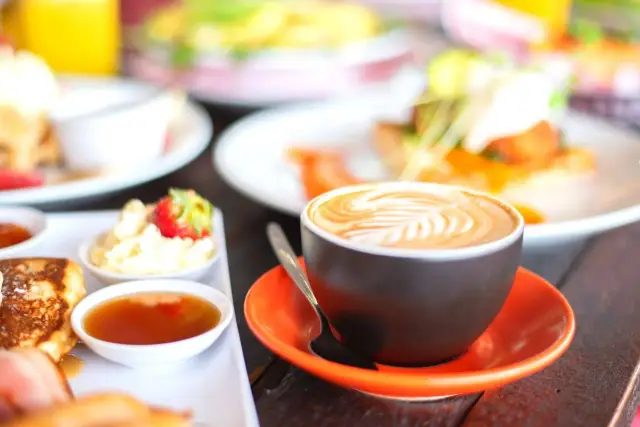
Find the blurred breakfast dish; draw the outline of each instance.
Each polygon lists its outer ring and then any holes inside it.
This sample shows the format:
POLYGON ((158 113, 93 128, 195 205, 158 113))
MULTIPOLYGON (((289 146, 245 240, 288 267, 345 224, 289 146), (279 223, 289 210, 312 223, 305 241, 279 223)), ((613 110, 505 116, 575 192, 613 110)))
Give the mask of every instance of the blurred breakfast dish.
POLYGON ((173 118, 183 104, 183 94, 173 91, 163 91, 145 83, 120 83, 116 80, 91 80, 81 89, 67 87, 69 78, 59 79, 43 59, 27 51, 0 44, 0 191, 33 188, 90 178, 109 177, 157 160, 171 149, 169 133, 173 118), (130 127, 131 123, 144 123, 134 132, 127 128, 128 136, 121 128, 130 127), (122 158, 120 148, 129 144, 129 156, 122 158), (131 145, 131 138, 135 138, 136 145, 131 145), (150 114, 155 120, 147 120, 150 114))
POLYGON ((127 39, 131 48, 126 58, 126 69, 130 75, 160 84, 169 84, 176 81, 193 96, 208 102, 239 106, 264 107, 285 102, 314 99, 326 99, 359 89, 386 83, 414 60, 413 44, 399 22, 386 19, 373 9, 356 1, 298 0, 294 1, 282 0, 187 0, 158 8, 140 23, 131 26, 127 39))
POLYGON ((62 159, 60 143, 56 136, 49 114, 59 99, 60 91, 58 84, 51 70, 39 57, 23 51, 16 52, 9 46, 0 46, 0 189, 7 189, 43 185, 44 179, 36 170, 41 166, 59 166, 62 159))
MULTIPOLYGON (((565 63, 573 68, 576 76, 575 91, 580 94, 605 95, 612 94, 623 97, 631 96, 637 93, 640 83, 640 38, 636 28, 613 28, 603 25, 592 19, 581 18, 573 21, 562 38, 544 43, 536 44, 531 46, 531 53, 533 60, 544 60, 565 63)), ((637 10, 632 10, 631 14, 637 14, 637 10)))
MULTIPOLYGON (((484 57, 467 51, 451 50, 433 59, 428 68, 429 87, 418 97, 408 122, 379 122, 375 125, 372 144, 392 179, 413 180, 460 185, 501 196, 528 186, 550 185, 594 172, 596 167, 595 155, 587 149, 569 145, 556 123, 566 106, 569 88, 567 81, 560 86, 542 70, 534 67, 519 67, 503 59, 484 57)), ((290 153, 292 160, 300 166, 302 181, 307 197, 311 198, 337 187, 358 182, 358 178, 350 173, 340 152, 293 147, 290 153)), ((518 206, 529 224, 545 221, 542 215, 524 206, 518 206)))
MULTIPOLYGON (((222 222, 210 203, 192 190, 171 189, 165 197, 148 206, 134 198, 120 213, 113 211, 55 215, 46 219, 55 233, 43 235, 56 258, 42 257, 27 248, 21 257, 0 259, 0 426, 7 427, 118 427, 191 426, 194 418, 213 426, 220 415, 227 419, 242 420, 244 415, 243 394, 228 387, 235 381, 247 381, 241 355, 230 365, 228 360, 215 356, 226 343, 219 341, 223 332, 233 322, 233 304, 226 292, 216 289, 226 277, 211 278, 204 284, 178 274, 169 278, 154 273, 173 269, 189 271, 191 265, 211 265, 216 258, 226 263, 225 251, 213 239, 224 234, 222 222), (110 287, 99 278, 83 274, 84 269, 96 276, 85 256, 77 256, 85 242, 96 243, 96 232, 109 228, 111 247, 105 247, 105 269, 132 271, 147 276, 135 281, 120 277, 110 287), (141 381, 142 376, 131 373, 133 369, 153 373, 152 381, 141 381), (222 400, 201 399, 210 395, 226 397, 222 400), (209 350, 217 340, 218 350, 209 350), (199 376, 216 381, 198 381, 199 376), (79 257, 80 264, 70 260, 79 257)), ((28 216, 17 208, 5 208, 2 214, 7 216, 9 211, 28 216)), ((34 234, 38 227, 29 225, 34 234)))
POLYGON ((0 260, 0 349, 24 349, 35 348, 45 352, 53 361, 58 362, 73 349, 77 342, 77 338, 72 329, 70 319, 72 310, 86 294, 82 268, 70 259, 54 258, 17 258, 0 260))
POLYGON ((90 249, 89 260, 96 267, 116 273, 147 275, 170 273, 201 266, 209 262, 215 255, 216 249, 213 237, 213 207, 210 202, 191 190, 171 189, 168 195, 154 204, 146 205, 141 200, 130 200, 122 209, 118 223, 108 232, 100 237, 90 249))
POLYGON ((119 393, 99 393, 76 398, 72 394, 69 385, 60 371, 47 355, 36 349, 27 350, 0 351, 0 424, 5 427, 54 427, 63 426, 86 427, 162 427, 187 427, 192 425, 189 414, 152 407, 130 396, 119 393))
POLYGON ((239 59, 260 51, 276 49, 321 49, 334 48, 361 41, 380 35, 386 29, 378 15, 367 7, 354 3, 334 2, 310 0, 295 1, 253 0, 227 1, 188 0, 161 9, 151 16, 143 27, 142 37, 143 43, 177 45, 174 59, 178 62, 188 59, 189 52, 226 52, 229 56, 239 59))

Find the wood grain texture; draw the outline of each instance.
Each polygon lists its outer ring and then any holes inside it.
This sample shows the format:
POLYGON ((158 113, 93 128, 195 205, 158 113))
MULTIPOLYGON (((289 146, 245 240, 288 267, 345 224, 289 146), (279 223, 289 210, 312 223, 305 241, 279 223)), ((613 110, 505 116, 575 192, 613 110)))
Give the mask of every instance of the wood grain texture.
POLYGON ((577 426, 612 427, 629 426, 638 407, 638 363, 640 359, 640 299, 638 254, 640 250, 640 223, 607 234, 597 239, 584 255, 562 288, 575 312, 577 321, 577 332, 570 351, 555 364, 538 374, 494 392, 485 393, 467 416, 464 427, 569 427, 577 426))
POLYGON ((588 246, 592 242, 588 241, 577 241, 558 247, 551 248, 542 252, 537 251, 533 252, 525 249, 522 259, 522 265, 526 268, 536 273, 557 287, 561 287, 565 280, 566 276, 572 269, 573 264, 579 256, 588 246))
MULTIPOLYGON (((287 368, 284 376, 278 380, 276 388, 265 388, 256 403, 260 421, 262 427, 309 427, 383 426, 396 427, 457 427, 469 408, 473 405, 478 396, 465 396, 432 403, 415 403, 399 402, 371 397, 355 391, 339 388, 311 376, 295 368, 287 368)), ((288 365, 283 362, 272 365, 271 369, 282 369, 288 365)))

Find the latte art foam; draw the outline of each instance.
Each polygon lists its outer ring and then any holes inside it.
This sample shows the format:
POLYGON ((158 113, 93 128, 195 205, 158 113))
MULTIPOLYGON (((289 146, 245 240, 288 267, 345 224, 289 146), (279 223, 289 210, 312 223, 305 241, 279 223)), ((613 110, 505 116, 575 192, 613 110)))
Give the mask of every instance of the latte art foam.
POLYGON ((518 220, 507 208, 496 201, 479 195, 446 188, 437 191, 409 189, 395 190, 374 187, 340 195, 310 205, 308 212, 310 220, 323 230, 347 240, 366 245, 412 249, 442 249, 468 247, 499 240, 514 231, 518 224, 518 220))

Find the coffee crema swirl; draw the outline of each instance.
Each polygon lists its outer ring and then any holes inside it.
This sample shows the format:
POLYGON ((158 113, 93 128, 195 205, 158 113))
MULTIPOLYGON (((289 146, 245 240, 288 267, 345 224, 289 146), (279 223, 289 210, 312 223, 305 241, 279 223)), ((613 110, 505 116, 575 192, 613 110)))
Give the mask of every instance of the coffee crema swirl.
POLYGON ((397 190, 372 187, 374 188, 340 194, 328 199, 322 199, 310 205, 307 212, 310 220, 320 228, 343 239, 364 245, 409 249, 448 249, 475 246, 498 240, 511 234, 517 227, 519 222, 516 216, 505 206, 493 199, 461 190, 449 189, 427 190, 405 189, 397 190))

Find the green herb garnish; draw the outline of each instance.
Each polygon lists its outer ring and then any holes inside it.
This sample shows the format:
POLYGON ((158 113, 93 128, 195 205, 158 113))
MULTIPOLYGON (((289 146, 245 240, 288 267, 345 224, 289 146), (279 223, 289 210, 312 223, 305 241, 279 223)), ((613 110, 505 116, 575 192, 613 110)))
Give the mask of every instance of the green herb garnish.
POLYGON ((549 105, 552 110, 563 110, 567 108, 572 90, 577 80, 576 76, 571 76, 564 86, 553 93, 549 102, 549 105))
POLYGON ((592 45, 601 42, 605 37, 604 31, 602 29, 598 24, 588 20, 581 19, 577 19, 569 26, 569 34, 574 38, 587 45, 592 45))
POLYGON ((490 160, 497 162, 504 162, 504 158, 497 152, 489 150, 485 150, 480 154, 484 157, 490 160))
POLYGON ((397 29, 401 29, 407 27, 407 25, 406 21, 399 19, 389 19, 383 22, 383 29, 389 31, 397 29))
POLYGON ((188 68, 194 65, 197 54, 195 49, 189 45, 184 42, 178 42, 173 45, 171 53, 171 64, 176 68, 188 68))
POLYGON ((238 22, 247 19, 261 7, 261 2, 257 0, 184 0, 184 6, 186 9, 190 23, 211 23, 226 24, 238 22))
POLYGON ((239 46, 235 46, 237 47, 230 48, 228 52, 229 52, 229 56, 234 60, 240 62, 249 59, 252 53, 252 50, 248 48, 244 48, 239 46))

